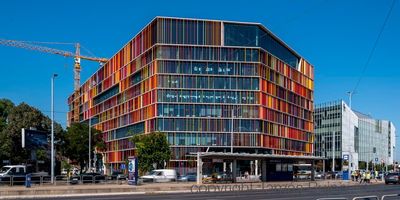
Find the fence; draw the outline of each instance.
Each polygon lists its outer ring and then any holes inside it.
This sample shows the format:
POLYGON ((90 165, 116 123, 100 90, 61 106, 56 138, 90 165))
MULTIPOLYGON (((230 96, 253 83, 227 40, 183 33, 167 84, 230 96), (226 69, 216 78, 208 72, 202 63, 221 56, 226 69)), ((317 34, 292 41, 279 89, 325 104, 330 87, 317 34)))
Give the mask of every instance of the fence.
MULTIPOLYGON (((86 184, 127 184, 128 180, 125 178, 120 178, 113 176, 108 176, 98 175, 94 176, 88 175, 82 175, 78 176, 69 177, 65 176, 55 176, 54 185, 63 185, 86 184)), ((0 186, 3 185, 13 186, 16 185, 25 185, 26 177, 24 176, 9 176, 5 177, 1 177, 0 186)), ((52 185, 51 176, 31 176, 31 185, 52 185)))

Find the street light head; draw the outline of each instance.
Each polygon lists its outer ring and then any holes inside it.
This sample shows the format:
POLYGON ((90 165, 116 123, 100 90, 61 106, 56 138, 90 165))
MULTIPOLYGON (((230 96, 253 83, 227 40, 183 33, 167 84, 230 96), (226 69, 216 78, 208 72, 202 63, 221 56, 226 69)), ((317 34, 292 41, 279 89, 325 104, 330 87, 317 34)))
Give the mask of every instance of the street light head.
POLYGON ((58 74, 54 74, 53 77, 54 78, 58 76, 58 74))

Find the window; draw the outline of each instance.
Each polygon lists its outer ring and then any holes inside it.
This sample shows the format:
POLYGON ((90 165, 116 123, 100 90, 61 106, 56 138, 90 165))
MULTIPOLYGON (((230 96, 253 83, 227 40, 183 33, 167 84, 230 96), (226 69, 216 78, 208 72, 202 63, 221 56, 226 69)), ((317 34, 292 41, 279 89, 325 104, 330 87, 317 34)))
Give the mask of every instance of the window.
MULTIPOLYGON (((230 46, 245 46, 260 47, 282 60, 291 66, 291 67, 296 68, 297 64, 299 58, 292 53, 289 49, 284 46, 270 34, 263 29, 257 25, 251 25, 228 23, 224 23, 224 31, 225 45, 230 46)), ((252 52, 246 50, 246 60, 258 61, 258 52, 252 52)), ((236 50, 237 56, 236 54, 237 60, 244 60, 244 58, 238 56, 243 56, 244 52, 238 53, 242 50, 236 50)))

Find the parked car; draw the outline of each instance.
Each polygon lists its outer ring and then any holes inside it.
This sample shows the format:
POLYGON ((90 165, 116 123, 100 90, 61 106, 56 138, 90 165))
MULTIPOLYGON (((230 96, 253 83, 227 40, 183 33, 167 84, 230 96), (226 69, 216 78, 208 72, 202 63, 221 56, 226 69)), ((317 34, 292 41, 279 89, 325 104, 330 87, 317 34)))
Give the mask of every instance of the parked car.
POLYGON ((311 178, 311 171, 307 170, 302 170, 298 171, 298 172, 294 174, 294 178, 299 180, 303 179, 307 179, 311 178))
POLYGON ((141 178, 143 182, 167 182, 176 181, 177 179, 177 175, 176 170, 172 169, 157 169, 159 170, 154 170, 150 172, 146 175, 142 176, 141 178))
POLYGON ((195 172, 190 172, 184 175, 185 176, 180 176, 178 179, 178 181, 182 182, 195 181, 197 180, 197 173, 195 172))
POLYGON ((392 172, 394 173, 389 173, 389 174, 385 176, 385 184, 393 183, 394 184, 400 183, 400 173, 398 172, 392 172))
POLYGON ((126 175, 122 172, 113 172, 111 176, 110 177, 111 180, 125 180, 127 179, 126 175))
POLYGON ((315 174, 315 178, 318 179, 322 179, 323 178, 325 174, 322 172, 316 172, 315 174))
POLYGON ((82 183, 98 183, 106 180, 105 176, 98 173, 82 173, 84 174, 72 176, 70 179, 70 184, 76 184, 80 182, 78 181, 82 181, 82 183))
POLYGON ((11 182, 11 176, 12 178, 13 184, 23 184, 25 183, 26 175, 26 166, 20 165, 6 165, 8 166, 3 166, 0 170, 0 182, 3 184, 10 184, 11 182))

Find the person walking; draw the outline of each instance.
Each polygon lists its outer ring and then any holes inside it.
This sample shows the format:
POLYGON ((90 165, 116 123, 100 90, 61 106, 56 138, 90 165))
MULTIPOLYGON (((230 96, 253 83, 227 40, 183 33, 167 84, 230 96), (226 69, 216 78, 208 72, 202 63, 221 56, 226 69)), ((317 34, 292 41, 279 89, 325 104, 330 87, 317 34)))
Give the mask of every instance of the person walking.
POLYGON ((352 181, 355 181, 357 176, 357 175, 356 171, 353 171, 352 174, 352 181))
POLYGON ((370 171, 368 171, 366 175, 366 182, 369 184, 370 183, 371 175, 370 171))
POLYGON ((360 177, 360 184, 365 183, 365 176, 366 176, 365 172, 361 172, 360 177))
POLYGON ((379 171, 375 170, 375 182, 378 182, 378 172, 379 171))

